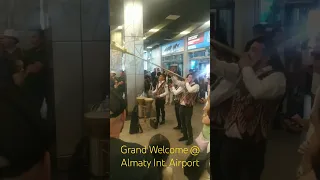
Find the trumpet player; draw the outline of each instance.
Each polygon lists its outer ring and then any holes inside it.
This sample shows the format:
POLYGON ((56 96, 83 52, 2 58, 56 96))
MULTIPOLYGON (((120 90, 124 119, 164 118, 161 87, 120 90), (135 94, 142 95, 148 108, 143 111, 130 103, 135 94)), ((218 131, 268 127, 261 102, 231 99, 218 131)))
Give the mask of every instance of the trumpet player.
POLYGON ((254 40, 248 52, 240 59, 238 64, 234 63, 226 63, 213 58, 212 65, 214 68, 212 72, 223 77, 227 80, 234 83, 236 92, 233 96, 232 104, 225 123, 225 133, 226 137, 223 141, 221 153, 221 167, 225 180, 243 179, 250 180, 259 180, 264 167, 264 158, 266 150, 268 125, 275 116, 284 94, 286 90, 286 79, 283 73, 273 66, 272 59, 273 50, 272 45, 266 38, 261 37, 254 40), (242 167, 240 171, 238 167, 242 167))
POLYGON ((161 113, 162 120, 160 123, 160 125, 165 124, 165 104, 166 96, 169 92, 168 91, 168 86, 165 80, 166 79, 164 74, 159 74, 158 81, 158 82, 154 91, 153 90, 153 94, 155 95, 156 116, 157 123, 159 123, 160 113, 161 113))
POLYGON ((178 86, 183 88, 185 90, 184 91, 180 99, 179 116, 181 123, 183 135, 184 136, 179 139, 179 141, 187 141, 185 145, 191 145, 193 142, 193 132, 191 122, 192 117, 193 113, 193 107, 195 104, 199 90, 199 85, 195 83, 192 74, 188 74, 186 77, 185 81, 179 81, 174 75, 172 78, 173 83, 178 86))

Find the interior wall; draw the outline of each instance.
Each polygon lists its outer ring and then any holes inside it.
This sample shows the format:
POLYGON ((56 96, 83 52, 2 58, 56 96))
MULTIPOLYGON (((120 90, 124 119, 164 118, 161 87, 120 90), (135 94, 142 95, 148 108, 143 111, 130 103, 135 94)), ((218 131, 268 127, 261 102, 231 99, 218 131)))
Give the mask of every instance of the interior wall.
POLYGON ((88 109, 89 105, 100 102, 103 98, 103 96, 108 89, 109 69, 110 47, 109 14, 108 1, 102 0, 70 0, 66 1, 48 0, 48 14, 52 30, 52 49, 54 76, 55 106, 56 130, 57 152, 58 158, 63 157, 70 156, 73 152, 76 145, 79 141, 83 134, 83 120, 84 114, 88 109))
MULTIPOLYGON (((151 55, 152 59, 151 58, 152 63, 156 64, 157 65, 161 66, 161 48, 160 46, 156 48, 151 51, 151 55)), ((156 66, 152 65, 150 65, 148 70, 153 71, 154 68, 156 68, 156 66)))

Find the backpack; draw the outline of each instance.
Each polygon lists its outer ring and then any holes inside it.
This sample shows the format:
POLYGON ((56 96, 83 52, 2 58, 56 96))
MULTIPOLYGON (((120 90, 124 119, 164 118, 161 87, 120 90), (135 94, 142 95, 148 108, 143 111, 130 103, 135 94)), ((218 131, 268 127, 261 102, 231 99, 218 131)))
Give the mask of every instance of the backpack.
POLYGON ((133 110, 132 112, 130 126, 129 133, 131 134, 142 133, 143 131, 141 125, 139 123, 138 109, 138 105, 136 105, 133 110))
POLYGON ((202 175, 204 171, 208 171, 209 175, 210 173, 210 151, 208 154, 205 150, 204 152, 200 152, 198 155, 194 155, 196 156, 190 154, 186 160, 187 161, 191 161, 193 162, 197 160, 199 161, 199 166, 188 166, 184 167, 184 174, 188 179, 189 180, 199 180, 202 175))
POLYGON ((75 149, 75 151, 71 158, 70 163, 69 161, 68 178, 70 180, 89 180, 91 177, 90 168, 89 170, 90 158, 90 141, 89 137, 83 137, 77 145, 75 149))

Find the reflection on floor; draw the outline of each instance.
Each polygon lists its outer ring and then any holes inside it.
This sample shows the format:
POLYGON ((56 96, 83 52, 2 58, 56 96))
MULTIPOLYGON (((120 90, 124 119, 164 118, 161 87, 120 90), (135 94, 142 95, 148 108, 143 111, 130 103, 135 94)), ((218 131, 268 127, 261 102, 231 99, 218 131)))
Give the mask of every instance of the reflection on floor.
MULTIPOLYGON (((299 144, 300 136, 287 133, 283 131, 271 131, 269 138, 268 147, 266 156, 265 169, 263 173, 262 180, 295 180, 296 170, 300 160, 300 156, 297 152, 297 148, 299 144)), ((166 124, 161 126, 156 130, 152 129, 146 125, 141 122, 144 132, 141 134, 135 134, 133 135, 129 134, 130 121, 127 121, 121 135, 121 139, 130 142, 134 142, 138 143, 142 145, 147 145, 151 137, 156 134, 160 133, 166 136, 170 141, 172 147, 187 147, 182 143, 176 140, 181 137, 181 133, 178 131, 173 129, 176 125, 174 110, 174 106, 168 105, 166 108, 166 124)), ((197 137, 202 127, 201 121, 202 109, 203 105, 197 105, 194 109, 192 123, 194 130, 194 136, 197 137)), ((184 180, 186 179, 183 173, 183 169, 180 167, 174 167, 174 180, 184 180)), ((56 180, 67 180, 66 173, 57 173, 53 179, 56 180)), ((176 158, 180 160, 186 159, 187 155, 183 154, 175 154, 168 158, 176 158)))
MULTIPOLYGON (((156 134, 160 133, 168 138, 171 144, 171 147, 187 147, 183 142, 179 142, 178 139, 183 136, 179 130, 174 130, 173 127, 177 126, 174 110, 174 105, 166 105, 165 109, 166 113, 166 124, 162 125, 156 130, 148 126, 148 122, 144 124, 144 120, 141 120, 141 125, 144 132, 141 134, 135 134, 133 135, 129 134, 130 121, 127 121, 120 137, 122 139, 125 141, 138 143, 144 146, 147 146, 151 137, 156 134)), ((192 124, 194 137, 198 135, 202 129, 202 124, 201 122, 203 105, 198 105, 194 107, 192 120, 192 124)), ((174 180, 184 180, 185 178, 182 167, 173 167, 174 175, 174 180)), ((168 160, 175 159, 181 160, 185 160, 189 154, 171 154, 168 160)))

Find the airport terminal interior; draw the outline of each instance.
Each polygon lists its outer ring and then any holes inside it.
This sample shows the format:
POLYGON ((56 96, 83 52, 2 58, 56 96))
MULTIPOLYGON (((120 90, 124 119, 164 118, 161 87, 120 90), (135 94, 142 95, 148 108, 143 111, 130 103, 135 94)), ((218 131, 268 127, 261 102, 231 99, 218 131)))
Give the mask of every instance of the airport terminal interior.
MULTIPOLYGON (((126 117, 120 135, 116 139, 150 148, 153 141, 170 149, 170 155, 163 160, 166 166, 161 168, 161 180, 233 180, 230 172, 245 174, 243 179, 280 180, 316 180, 316 170, 305 164, 306 150, 316 137, 318 127, 311 115, 317 113, 317 89, 320 82, 319 68, 316 64, 319 36, 320 0, 140 0, 0 0, 0 29, 1 33, 0 60, 13 58, 14 70, 11 81, 25 92, 26 102, 41 115, 41 119, 47 124, 54 137, 49 149, 53 180, 73 180, 106 179, 110 174, 110 155, 108 143, 112 137, 110 131, 116 129, 111 126, 112 119, 126 117), (238 63, 235 78, 251 79, 254 87, 245 89, 252 103, 259 104, 253 108, 265 107, 261 112, 266 113, 269 107, 274 116, 266 125, 259 121, 261 128, 262 144, 243 141, 248 136, 235 124, 240 138, 229 137, 227 129, 235 127, 218 120, 232 118, 231 111, 240 104, 235 99, 244 92, 240 88, 249 86, 245 81, 241 84, 236 81, 223 88, 218 86, 223 82, 229 82, 226 63, 238 63), (279 69, 274 68, 270 62, 267 67, 271 67, 270 73, 250 77, 244 70, 255 66, 248 62, 262 43, 266 49, 272 43, 271 50, 261 56, 272 52, 269 58, 279 69), (253 90, 269 87, 261 82, 272 75, 279 75, 271 83, 280 82, 283 78, 284 85, 275 85, 278 89, 265 90, 262 94, 281 92, 275 99, 279 100, 275 106, 270 107, 255 99, 254 95, 250 96, 253 90), (233 170, 241 165, 240 159, 252 157, 256 155, 254 162, 245 173, 233 170), (118 102, 125 102, 126 106, 118 117, 113 117, 114 102, 110 96, 116 95, 118 102), (172 162, 192 162, 200 159, 201 168, 195 169, 191 166, 183 167, 172 162), (219 90, 234 90, 228 99, 222 99, 219 90), (233 102, 229 109, 219 106, 225 102, 233 102), (263 126, 269 127, 265 136, 263 126), (254 154, 250 147, 259 149, 254 154), (236 154, 233 159, 226 157, 236 154), (241 149, 246 143, 251 145, 241 149)), ((121 177, 127 173, 123 168, 116 177, 121 177)), ((0 173, 2 167, 0 153, 0 173)))

